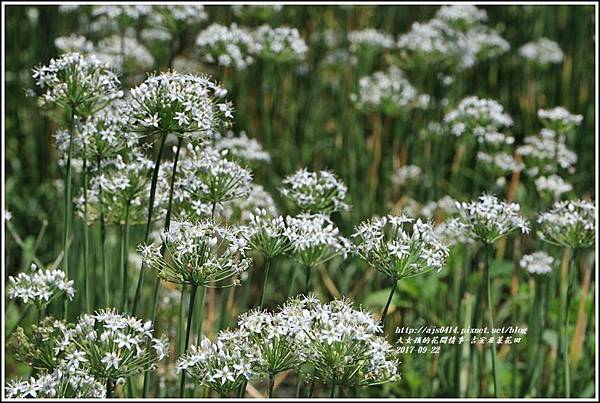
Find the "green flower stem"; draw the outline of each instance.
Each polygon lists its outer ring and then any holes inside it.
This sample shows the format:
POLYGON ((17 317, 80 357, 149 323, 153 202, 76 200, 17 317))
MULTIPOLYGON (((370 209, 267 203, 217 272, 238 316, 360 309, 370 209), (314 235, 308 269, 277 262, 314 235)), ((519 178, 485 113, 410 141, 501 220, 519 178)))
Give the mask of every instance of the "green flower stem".
MULTIPOLYGON (((169 230, 172 210, 172 204, 174 189, 174 184, 177 170, 177 166, 183 138, 179 137, 175 156, 173 164, 172 174, 169 195, 168 206, 165 219, 165 230, 169 230)), ((160 158, 164 144, 165 135, 163 137, 157 158, 151 186, 151 191, 150 206, 153 206, 156 187, 156 183, 160 158)), ((150 319, 154 322, 156 314, 158 299, 158 293, 161 279, 157 276, 155 280, 152 296, 150 319)), ((142 264, 141 270, 136 292, 133 311, 135 313, 136 304, 138 301, 139 293, 143 279, 144 265, 142 264)), ((142 397, 145 397, 148 392, 150 371, 146 370, 144 375, 143 390, 142 397)), ((148 219, 146 228, 145 243, 149 235, 152 212, 152 208, 149 208, 148 219)), ((164 255, 166 247, 164 241, 161 248, 161 254, 164 255)), ((183 296, 183 286, 182 288, 182 298, 183 296)))
MULTIPOLYGON (((73 145, 75 126, 75 112, 73 106, 71 106, 70 122, 69 139, 69 143, 67 159, 65 180, 64 187, 64 222, 63 245, 63 269, 66 275, 66 278, 70 278, 69 257, 69 242, 71 219, 71 199, 72 163, 73 145)), ((63 318, 68 321, 68 299, 65 293, 64 302, 63 318)))
POLYGON ((107 378, 106 381, 106 398, 112 398, 114 393, 114 387, 115 383, 113 379, 107 378))
POLYGON ((542 343, 542 332, 545 313, 544 309, 545 289, 546 283, 543 277, 535 278, 535 291, 533 307, 531 311, 529 328, 533 344, 527 365, 527 369, 525 381, 520 392, 521 397, 526 395, 535 384, 536 369, 541 361, 542 343))
POLYGON ((305 270, 306 272, 306 276, 305 295, 306 293, 307 297, 311 290, 311 283, 312 271, 312 267, 310 266, 306 266, 305 270))
POLYGON ((129 217, 130 201, 128 201, 126 205, 125 212, 125 217, 124 224, 122 224, 121 241, 121 249, 120 264, 122 276, 122 291, 121 308, 121 312, 126 312, 127 308, 128 296, 129 289, 128 284, 128 254, 129 232, 129 217))
POLYGON ((272 398, 273 394, 274 384, 274 376, 271 374, 269 374, 269 379, 268 394, 268 398, 272 398))
POLYGON ((261 291, 261 294, 259 302, 259 308, 263 308, 264 299, 266 292, 267 285, 268 281, 268 277, 270 268, 270 263, 271 259, 270 257, 266 257, 265 262, 264 269, 264 274, 263 283, 261 291))
POLYGON ((564 379, 565 387, 565 397, 570 399, 570 374, 569 339, 568 333, 569 327, 569 314, 572 297, 573 278, 577 269, 576 260, 576 249, 572 249, 569 264, 569 272, 567 277, 568 279, 565 292, 564 318, 565 316, 563 335, 563 344, 562 348, 563 352, 564 379))
MULTIPOLYGON (((186 335, 183 354, 185 354, 188 348, 190 335, 191 325, 193 315, 194 305, 196 294, 197 286, 192 284, 191 289, 190 299, 188 309, 188 314, 186 331, 186 335)), ((186 370, 182 371, 180 387, 180 392, 179 397, 182 398, 184 397, 185 388, 185 384, 186 370)))
MULTIPOLYGON (((110 288, 108 272, 106 261, 105 245, 106 241, 106 226, 104 214, 103 195, 103 191, 102 186, 99 186, 100 214, 100 231, 101 253, 101 262, 104 280, 105 304, 106 308, 110 306, 110 288)), ((96 162, 97 173, 100 173, 101 169, 101 159, 99 155, 96 162)))
POLYGON ((198 308, 198 312, 196 316, 197 320, 197 345, 201 345, 203 328, 204 312, 204 308, 206 296, 206 288, 201 286, 200 293, 199 304, 198 308))
POLYGON ((383 311, 381 318, 381 322, 384 326, 385 325, 385 321, 390 304, 393 296, 397 287, 397 280, 394 276, 392 279, 393 281, 392 288, 389 295, 388 299, 383 311))
MULTIPOLYGON (((147 219, 144 239, 144 243, 147 243, 150 232, 153 213, 157 182, 161 159, 167 135, 162 133, 158 152, 155 161, 151 183, 150 195, 148 209, 147 219)), ((139 274, 132 310, 132 315, 136 316, 139 301, 141 297, 141 292, 144 276, 144 267, 143 263, 139 274)))
POLYGON ((83 230, 83 259, 85 300, 87 312, 91 312, 93 308, 92 309, 90 294, 90 284, 89 261, 89 238, 88 215, 88 183, 87 166, 86 147, 84 142, 83 155, 84 153, 82 171, 83 177, 83 185, 84 207, 83 230))
MULTIPOLYGON (((484 244, 485 266, 486 290, 487 297, 488 313, 488 320, 490 328, 490 332, 493 332, 494 327, 493 316, 492 304, 491 289, 491 284, 490 267, 489 260, 490 250, 492 246, 489 244, 484 244)), ((496 360, 496 348, 494 343, 490 345, 492 356, 492 364, 494 392, 494 397, 498 397, 497 375, 496 360)))
POLYGON ((335 398, 335 393, 336 387, 335 382, 335 378, 334 378, 331 383, 330 392, 330 398, 335 398))

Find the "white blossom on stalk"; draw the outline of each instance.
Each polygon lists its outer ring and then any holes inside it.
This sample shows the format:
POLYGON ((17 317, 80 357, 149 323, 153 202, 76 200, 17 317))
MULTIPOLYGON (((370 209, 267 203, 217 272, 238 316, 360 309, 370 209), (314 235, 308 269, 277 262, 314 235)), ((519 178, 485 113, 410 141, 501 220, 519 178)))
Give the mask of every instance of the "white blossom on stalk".
POLYGON ((531 254, 525 255, 520 259, 519 264, 521 268, 525 270, 529 273, 535 275, 544 275, 548 274, 552 272, 552 266, 554 262, 554 259, 546 253, 542 251, 538 251, 531 254))
POLYGON ((186 27, 192 27, 202 23, 208 19, 208 15, 203 5, 187 4, 178 4, 176 5, 170 4, 168 5, 154 5, 148 17, 150 26, 158 27, 168 32, 175 34, 184 31, 186 27))
POLYGON ((114 100, 123 96, 123 92, 119 88, 119 81, 117 77, 109 68, 94 55, 84 56, 78 53, 66 53, 59 58, 50 60, 49 65, 34 68, 32 76, 36 84, 42 91, 39 102, 42 107, 67 109, 71 110, 74 115, 81 117, 86 117, 92 115, 105 107, 114 100))
POLYGON ((126 378, 155 367, 156 363, 167 355, 167 345, 165 341, 153 337, 154 327, 150 321, 144 322, 134 317, 118 313, 114 310, 102 309, 91 315, 85 314, 81 316, 71 332, 71 345, 74 350, 81 353, 81 367, 96 378, 115 380, 122 377, 126 378))
POLYGON ((390 215, 380 218, 376 217, 366 220, 357 226, 352 237, 356 239, 357 243, 354 247, 355 253, 368 264, 381 272, 394 279, 400 279, 420 274, 433 269, 440 271, 444 266, 449 253, 448 248, 438 237, 434 232, 432 224, 428 222, 422 222, 421 219, 414 220, 405 215, 397 216, 390 215))
POLYGON ((150 52, 134 37, 116 34, 109 37, 105 38, 98 42, 95 52, 98 58, 114 69, 119 72, 125 71, 140 71, 151 70, 155 62, 154 58, 150 52))
POLYGON ((279 313, 284 329, 296 338, 305 361, 315 367, 315 372, 303 375, 329 385, 333 382, 337 385, 360 385, 365 386, 390 382, 399 379, 399 353, 381 334, 382 328, 379 322, 367 311, 354 309, 347 300, 336 300, 324 305, 313 295, 292 298, 285 303, 279 313))
POLYGON ((202 148, 188 144, 187 149, 188 156, 181 161, 181 184, 190 195, 204 202, 218 204, 248 196, 251 190, 252 175, 251 171, 241 166, 237 163, 226 159, 226 151, 220 152, 210 147, 202 148))
POLYGON ((572 248, 588 248, 593 246, 595 241, 596 208, 593 202, 585 200, 573 200, 571 201, 560 201, 555 203, 549 211, 540 214, 537 221, 539 225, 539 236, 545 241, 557 245, 572 248))
POLYGON ((392 176, 392 182, 398 185, 403 186, 409 183, 413 183, 419 180, 422 176, 422 170, 419 166, 413 165, 405 165, 395 170, 392 176))
POLYGON ((525 172, 529 175, 535 177, 539 175, 549 175, 556 174, 559 169, 565 169, 569 173, 574 173, 574 167, 577 161, 577 154, 567 148, 564 142, 564 137, 549 129, 543 129, 538 136, 527 136, 524 140, 524 144, 518 147, 517 151, 523 158, 526 168, 525 172))
POLYGON ((190 74, 179 74, 174 71, 151 76, 137 87, 131 90, 130 109, 132 120, 132 125, 137 131, 168 133, 172 133, 192 139, 203 139, 211 136, 222 128, 230 125, 233 115, 231 104, 222 100, 227 91, 207 77, 190 74))
POLYGON ((87 39, 86 37, 72 33, 71 35, 58 37, 54 40, 55 47, 64 52, 77 52, 85 54, 90 53, 94 50, 94 46, 92 42, 87 39))
POLYGON ((300 210, 313 213, 323 213, 327 214, 338 211, 348 211, 350 207, 345 201, 347 190, 346 186, 333 172, 324 170, 317 172, 312 172, 303 168, 286 177, 282 182, 280 189, 282 195, 296 205, 300 210))
POLYGON ((469 202, 457 202, 457 207, 460 219, 465 226, 469 236, 487 244, 490 244, 507 235, 516 230, 520 230, 523 233, 529 233, 529 226, 527 220, 520 215, 520 206, 516 203, 499 200, 496 196, 488 194, 483 194, 476 200, 469 202))
POLYGON ((161 248, 159 244, 149 245, 142 244, 138 248, 147 267, 156 271, 158 276, 165 281, 181 284, 191 284, 197 286, 226 286, 238 284, 241 274, 250 268, 250 260, 246 255, 248 248, 248 229, 244 227, 228 226, 223 226, 211 220, 203 220, 197 222, 177 221, 171 222, 169 229, 161 233, 161 238, 166 247, 167 257, 161 254, 161 248))
POLYGON ((321 214, 310 214, 304 213, 294 217, 286 216, 286 228, 283 233, 288 239, 292 247, 292 254, 295 259, 305 267, 312 267, 324 263, 337 256, 346 256, 350 249, 350 244, 348 240, 339 234, 339 230, 333 223, 328 216, 321 214))
POLYGON ((240 28, 235 23, 230 25, 229 27, 214 23, 199 33, 196 39, 196 45, 204 61, 226 67, 232 67, 242 71, 255 62, 250 52, 250 47, 254 39, 250 31, 244 28, 240 28))
POLYGON ((535 185, 538 192, 544 195, 549 195, 551 199, 556 200, 560 199, 561 195, 569 192, 573 189, 572 185, 564 180, 564 179, 557 175, 550 175, 548 176, 539 176, 535 181, 535 185))
POLYGON ((276 217, 269 216, 265 210, 257 209, 250 219, 248 223, 250 230, 249 243, 252 248, 270 258, 289 252, 291 248, 289 241, 285 234, 286 227, 284 218, 280 216, 276 217))
POLYGON ((229 214, 225 214, 228 220, 235 219, 243 223, 247 223, 252 220, 252 218, 257 210, 260 210, 270 217, 274 217, 278 215, 278 210, 272 197, 261 185, 251 184, 249 194, 244 198, 237 198, 225 204, 225 210, 230 210, 229 214))
POLYGON ((245 131, 240 132, 239 136, 235 136, 230 130, 225 136, 217 138, 214 146, 217 151, 227 150, 229 156, 247 163, 262 162, 268 162, 272 159, 269 154, 256 139, 249 138, 245 131))
POLYGON ((8 276, 7 293, 9 299, 20 299, 26 304, 31 301, 40 308, 45 306, 64 293, 70 301, 73 299, 75 292, 73 280, 68 280, 64 271, 55 269, 38 269, 36 265, 32 263, 31 268, 31 273, 20 273, 16 276, 8 276))
POLYGON ((408 109, 416 107, 425 108, 429 103, 429 95, 425 94, 419 94, 412 84, 408 80, 402 71, 395 66, 391 66, 385 71, 378 71, 369 76, 361 77, 359 80, 357 93, 353 93, 350 97, 359 110, 367 112, 378 111, 388 114, 397 114, 408 109))
POLYGON ((364 51, 384 49, 389 49, 394 47, 395 43, 393 36, 383 32, 370 28, 359 31, 352 31, 348 33, 348 41, 350 44, 350 51, 354 53, 364 51))
POLYGON ((459 5, 455 5, 443 6, 436 12, 435 17, 447 23, 454 25, 458 25, 466 27, 487 21, 487 14, 485 10, 480 9, 473 5, 465 4, 461 4, 459 5))
POLYGON ((528 61, 543 66, 551 64, 558 64, 562 62, 564 57, 563 52, 557 43, 547 38, 542 38, 535 41, 529 42, 519 48, 519 55, 528 61))
POLYGON ((57 368, 54 371, 33 377, 28 380, 19 380, 8 382, 5 389, 6 397, 10 399, 22 399, 33 398, 37 399, 60 398, 93 398, 102 399, 106 397, 106 389, 101 381, 91 376, 83 371, 70 372, 62 368, 57 368))
POLYGON ((303 60, 308 50, 307 45, 300 35, 297 29, 283 26, 281 27, 273 28, 267 25, 261 25, 252 32, 253 40, 250 44, 250 53, 256 57, 272 62, 281 63, 285 63, 303 60))
POLYGON ((560 106, 549 109, 541 109, 537 111, 538 117, 545 127, 560 134, 564 134, 568 131, 581 124, 583 120, 583 116, 578 114, 573 114, 563 107, 560 106))
POLYGON ((496 101, 489 99, 481 99, 475 96, 470 96, 463 99, 459 104, 457 108, 446 114, 444 118, 444 122, 449 125, 452 134, 458 137, 464 134, 473 135, 476 137, 484 135, 488 132, 494 132, 503 127, 508 127, 512 125, 513 121, 509 115, 504 112, 504 108, 496 101))
POLYGON ((204 336, 199 346, 191 346, 186 353, 177 359, 177 372, 186 371, 197 384, 208 387, 220 393, 225 394, 240 387, 242 383, 250 379, 255 373, 252 368, 253 364, 256 360, 257 353, 247 341, 245 333, 238 331, 221 331, 214 343, 204 336))

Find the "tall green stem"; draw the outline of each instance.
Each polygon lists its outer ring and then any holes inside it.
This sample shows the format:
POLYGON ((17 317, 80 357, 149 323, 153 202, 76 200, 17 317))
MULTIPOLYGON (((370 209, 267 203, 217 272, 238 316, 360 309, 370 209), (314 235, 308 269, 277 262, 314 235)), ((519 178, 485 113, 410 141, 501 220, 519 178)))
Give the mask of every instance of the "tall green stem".
MULTIPOLYGON (((491 284, 490 267, 489 260, 490 250, 492 246, 489 244, 484 244, 485 264, 486 290, 487 297, 488 313, 488 320, 490 328, 490 332, 494 333, 493 332, 494 327, 493 316, 492 302, 491 291, 491 284)), ((494 397, 498 397, 497 377, 496 360, 496 350, 495 343, 490 344, 492 356, 493 386, 494 384, 494 397)))
MULTIPOLYGON (((69 141, 64 188, 64 222, 63 245, 63 269, 66 275, 66 278, 70 278, 69 261, 69 242, 71 219, 71 192, 72 160, 75 125, 75 112, 72 105, 71 107, 69 141)), ((64 302, 64 309, 63 311, 64 319, 68 319, 68 299, 65 293, 64 302)))
MULTIPOLYGON (((108 271, 106 263, 105 243, 106 241, 106 226, 104 214, 104 209, 103 190, 101 184, 99 187, 100 213, 100 231, 101 253, 101 262, 104 280, 105 304, 106 308, 110 306, 110 288, 108 271)), ((101 159, 99 155, 96 162, 97 170, 97 174, 99 175, 101 171, 101 159)))
POLYGON ((397 280, 394 276, 392 279, 393 281, 392 288, 389 295, 388 299, 383 311, 381 319, 382 325, 385 326, 385 321, 390 304, 393 296, 397 287, 397 280))
POLYGON ((106 379, 106 396, 107 398, 111 398, 113 397, 114 389, 114 384, 115 384, 114 380, 110 379, 106 379))
POLYGON ((270 398, 273 396, 274 382, 274 376, 271 374, 269 374, 269 383, 268 394, 268 398, 270 398))
POLYGON ((333 379, 331 383, 330 390, 330 398, 335 398, 335 389, 336 385, 335 383, 335 379, 333 379))
POLYGON ((570 374, 569 339, 568 333, 569 327, 569 317, 570 305, 572 298, 573 277, 576 271, 576 249, 572 249, 570 259, 569 266, 568 281, 566 295, 565 313, 564 314, 565 317, 563 335, 563 344, 562 348, 563 352, 564 377, 565 389, 565 397, 570 399, 570 374))
MULTIPOLYGON (((187 352, 189 341, 192 320, 194 307, 195 298, 197 289, 197 285, 192 285, 191 287, 190 302, 189 300, 186 334, 184 351, 183 354, 187 352)), ((185 384, 186 370, 182 371, 180 387, 180 397, 183 398, 185 390, 185 384)))
MULTIPOLYGON (((169 195, 168 206, 165 218, 165 230, 169 230, 171 217, 175 178, 176 178, 177 166, 182 143, 182 137, 179 137, 175 157, 173 163, 172 174, 169 195)), ((166 135, 163 137, 157 158, 151 186, 151 193, 150 206, 154 205, 154 198, 156 186, 156 179, 158 175, 158 168, 166 135)), ((158 293, 161 279, 157 276, 155 280, 152 296, 150 319, 154 321, 156 313, 158 297, 158 293)), ((136 304, 138 300, 143 278, 144 266, 142 265, 135 298, 133 311, 135 315, 136 304)), ((150 371, 145 371, 143 385, 142 397, 145 397, 148 392, 150 371)), ((148 220, 146 228, 145 243, 149 235, 152 211, 149 207, 148 220)), ((164 241, 161 248, 161 255, 164 255, 166 247, 164 241)), ((183 290, 182 295, 183 298, 183 290)))
POLYGON ((129 291, 128 278, 128 265, 129 221, 129 217, 130 201, 126 203, 125 216, 124 224, 122 225, 121 244, 121 251, 120 264, 122 275, 122 289, 121 312, 126 312, 127 308, 128 295, 129 291))
POLYGON ((307 297, 311 290, 311 281, 312 271, 312 267, 308 266, 307 265, 305 269, 306 273, 306 276, 305 293, 307 297))
MULTIPOLYGON (((150 195, 148 209, 146 226, 145 230, 144 243, 147 243, 150 232, 153 213, 156 188, 161 159, 166 139, 166 134, 162 133, 159 147, 154 166, 151 182, 150 195)), ((138 303, 141 296, 141 290, 145 271, 143 263, 139 274, 132 310, 132 315, 136 316, 138 303)))
POLYGON ((263 308, 264 297, 265 297, 268 280, 268 278, 270 267, 270 263, 271 259, 270 257, 266 257, 265 261, 264 270, 264 274, 263 283, 261 291, 261 294, 259 302, 259 308, 263 308))
POLYGON ((90 284, 89 261, 89 238, 88 215, 88 189, 87 166, 86 146, 84 142, 83 155, 83 165, 82 169, 83 179, 84 212, 83 225, 83 233, 84 237, 83 242, 83 257, 84 279, 84 284, 86 308, 89 313, 92 310, 90 294, 90 284))

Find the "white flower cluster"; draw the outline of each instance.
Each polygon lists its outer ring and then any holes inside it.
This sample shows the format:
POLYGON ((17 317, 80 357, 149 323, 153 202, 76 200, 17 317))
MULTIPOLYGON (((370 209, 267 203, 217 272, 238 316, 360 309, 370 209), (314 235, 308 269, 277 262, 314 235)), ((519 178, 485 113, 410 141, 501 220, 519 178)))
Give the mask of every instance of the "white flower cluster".
POLYGON ((117 77, 109 68, 94 55, 84 56, 78 53, 67 53, 56 59, 52 59, 48 65, 33 69, 33 77, 37 85, 43 92, 39 99, 40 105, 44 107, 57 107, 72 110, 75 115, 85 117, 92 115, 105 107, 114 100, 123 96, 123 92, 119 88, 119 81, 117 77))
POLYGON ((476 201, 457 203, 457 208, 462 222, 470 237, 485 243, 490 244, 518 229, 523 233, 529 233, 529 227, 528 223, 520 214, 520 206, 516 203, 511 203, 498 199, 495 195, 483 194, 476 201))
POLYGON ((285 63, 302 60, 308 51, 308 48, 305 42, 301 37, 297 29, 283 26, 281 27, 273 28, 267 25, 262 25, 252 32, 253 38, 250 48, 250 52, 257 57, 273 62, 285 63))
POLYGON ((584 200, 574 200, 572 201, 560 201, 555 203, 549 211, 540 214, 537 221, 540 227, 539 235, 544 241, 561 246, 572 248, 588 248, 593 246, 595 241, 596 209, 593 202, 584 200))
POLYGON ((550 198, 556 200, 560 199, 561 195, 569 192, 573 189, 572 185, 559 176, 554 174, 547 176, 539 176, 535 181, 535 186, 538 192, 542 194, 546 194, 550 196, 550 198))
POLYGON ((137 20, 143 17, 148 15, 152 10, 152 6, 146 5, 123 5, 119 6, 111 5, 105 5, 101 6, 94 6, 92 13, 93 16, 105 16, 111 19, 117 19, 124 16, 133 20, 137 20))
POLYGON ((227 150, 229 155, 233 157, 249 163, 256 162, 269 162, 271 158, 268 152, 264 150, 261 144, 255 139, 249 138, 245 131, 240 132, 239 136, 234 136, 233 132, 229 131, 225 136, 217 138, 214 146, 217 151, 227 150))
POLYGON ((246 68, 254 62, 253 57, 249 54, 251 44, 253 41, 253 36, 247 29, 238 27, 234 22, 229 27, 214 23, 209 26, 198 34, 196 40, 196 44, 205 61, 209 63, 214 63, 226 67, 232 67, 242 70, 246 68))
POLYGON ((182 180, 181 184, 189 194, 193 194, 195 198, 203 202, 218 204, 235 199, 245 197, 250 193, 252 178, 250 170, 244 168, 235 162, 225 159, 223 154, 227 154, 227 150, 220 152, 210 147, 202 148, 188 144, 187 149, 189 156, 181 161, 181 170, 182 180))
POLYGON ((389 49, 394 47, 395 43, 393 36, 383 32, 378 31, 371 28, 361 30, 359 31, 352 31, 348 33, 348 41, 350 45, 350 52, 358 52, 365 50, 389 49))
POLYGON ((562 62, 564 57, 563 52, 557 43, 544 37, 532 42, 528 42, 519 49, 519 55, 525 59, 536 64, 541 65, 558 64, 562 62))
POLYGON ((69 301, 73 299, 75 292, 73 280, 68 280, 64 271, 55 269, 54 270, 44 269, 39 270, 35 264, 31 264, 31 269, 32 273, 20 273, 15 277, 9 275, 7 287, 8 299, 20 299, 26 304, 32 302, 39 307, 45 306, 51 301, 57 297, 65 293, 69 301))
POLYGON ((248 249, 248 231, 245 227, 223 226, 211 220, 203 220, 198 222, 178 221, 171 222, 169 229, 162 232, 161 237, 169 257, 162 256, 160 245, 139 245, 139 250, 145 263, 149 269, 155 270, 160 278, 169 282, 199 286, 225 286, 238 284, 240 275, 250 268, 250 259, 245 256, 248 249))
POLYGON ((399 358, 397 350, 381 336, 382 329, 379 323, 366 311, 354 309, 347 300, 336 300, 324 305, 312 295, 291 298, 277 312, 251 311, 240 316, 238 320, 239 329, 220 332, 214 342, 204 337, 199 347, 192 346, 189 351, 178 359, 177 371, 186 370, 197 382, 221 393, 226 393, 240 386, 242 382, 257 376, 272 376, 289 369, 299 370, 305 362, 316 370, 303 375, 329 385, 333 383, 346 386, 380 384, 396 380, 399 376, 399 358))
MULTIPOLYGON (((150 193, 150 178, 154 163, 146 158, 143 153, 138 150, 131 150, 126 159, 119 155, 110 161, 106 161, 100 173, 91 179, 87 195, 88 220, 92 223, 99 217, 102 212, 107 223, 122 225, 126 221, 130 224, 141 223, 145 222, 150 193)), ((159 213, 166 203, 164 180, 161 186, 157 186, 157 191, 155 197, 155 207, 159 213)), ((77 211, 83 217, 85 200, 84 195, 80 194, 76 201, 77 211)))
POLYGON ((249 380, 253 374, 251 367, 251 363, 256 360, 255 353, 245 342, 245 335, 237 331, 221 331, 214 343, 204 336, 199 346, 191 346, 186 353, 177 359, 177 372, 186 371, 199 385, 206 386, 222 394, 238 388, 243 382, 249 380))
POLYGON ((160 27, 172 33, 178 33, 183 25, 193 26, 202 23, 208 19, 208 15, 203 5, 187 4, 170 5, 156 5, 152 7, 152 11, 149 15, 149 25, 160 27))
POLYGON ((490 153, 479 151, 476 156, 478 160, 482 162, 493 172, 498 176, 502 176, 508 173, 517 172, 521 171, 523 167, 523 164, 517 163, 512 155, 505 152, 500 152, 490 153))
POLYGON ((435 17, 450 24, 458 24, 466 26, 471 26, 476 24, 485 22, 487 19, 487 13, 483 10, 477 8, 477 6, 466 4, 443 6, 436 12, 435 17))
POLYGON ((12 399, 37 398, 35 399, 52 398, 100 398, 102 399, 106 397, 106 389, 104 385, 94 378, 82 371, 71 372, 61 369, 57 369, 52 372, 35 377, 32 377, 28 380, 8 382, 5 390, 7 398, 12 399))
POLYGON ((269 216, 273 217, 277 215, 278 211, 272 196, 261 185, 251 184, 249 193, 246 197, 234 199, 225 205, 226 215, 227 219, 230 220, 237 218, 238 221, 244 223, 250 221, 257 210, 263 211, 269 216))
POLYGON ((422 170, 419 166, 411 165, 405 165, 395 170, 392 176, 392 182, 398 185, 403 186, 409 183, 414 183, 422 177, 422 170))
POLYGON ((93 43, 83 36, 72 33, 71 35, 58 37, 54 40, 55 47, 64 52, 70 52, 89 53, 93 51, 94 47, 93 43))
POLYGON ((280 189, 282 195, 296 205, 300 210, 308 212, 328 214, 337 211, 347 211, 350 207, 345 201, 347 190, 346 186, 333 172, 324 170, 317 172, 312 172, 303 168, 286 177, 282 182, 280 189))
POLYGON ((66 357, 72 368, 81 368, 98 378, 115 380, 121 377, 128 377, 142 372, 148 368, 155 366, 157 361, 161 360, 168 355, 168 345, 166 341, 153 337, 153 326, 151 321, 144 322, 131 316, 120 314, 113 310, 104 309, 96 312, 92 315, 86 314, 82 315, 70 333, 71 343, 71 349, 66 357))
POLYGON ((548 274, 552 272, 552 266, 554 262, 554 258, 553 258, 546 253, 542 251, 538 251, 531 254, 525 255, 520 259, 519 264, 521 268, 534 275, 543 275, 548 274))
POLYGON ((563 136, 559 136, 553 131, 545 129, 539 135, 525 137, 524 144, 517 148, 517 152, 522 156, 527 168, 526 173, 533 177, 540 175, 547 175, 556 173, 560 167, 570 173, 574 172, 574 167, 577 161, 577 155, 566 147, 563 136))
POLYGON ((153 68, 155 61, 152 55, 135 37, 129 36, 122 37, 116 34, 109 37, 102 39, 97 45, 95 52, 98 58, 116 71, 121 72, 125 70, 129 71, 150 70, 153 68))
POLYGON ((294 217, 286 216, 286 228, 284 232, 292 247, 292 253, 294 258, 304 266, 310 268, 323 263, 339 255, 346 257, 351 245, 347 239, 340 235, 339 230, 333 223, 328 216, 321 214, 308 214, 304 213, 294 217))
POLYGON ((350 94, 351 99, 359 109, 367 112, 374 111, 380 111, 387 114, 396 114, 413 107, 418 107, 425 108, 429 103, 429 95, 425 94, 419 94, 412 84, 408 81, 403 72, 395 66, 391 66, 385 71, 378 71, 369 76, 361 77, 358 84, 359 86, 357 93, 350 94))
POLYGON ((563 134, 568 130, 580 125, 583 120, 583 116, 578 114, 571 114, 566 108, 559 106, 547 110, 543 109, 538 110, 537 114, 539 119, 540 119, 546 128, 553 130, 558 133, 563 134))
POLYGON ((250 246, 261 253, 270 258, 286 253, 290 250, 290 244, 285 234, 286 227, 284 218, 280 216, 278 217, 269 216, 264 209, 258 209, 251 216, 248 224, 251 229, 251 233, 249 241, 250 246))
POLYGON ((364 385, 379 384, 393 381, 399 379, 399 358, 397 350, 381 335, 382 328, 379 322, 367 311, 354 309, 347 300, 336 300, 323 305, 313 294, 307 297, 297 297, 290 300, 282 307, 280 313, 284 320, 289 333, 297 339, 297 344, 305 346, 298 350, 315 369, 315 373, 306 375, 328 385, 364 385))
POLYGON ((475 241, 470 235, 469 226, 457 218, 452 218, 440 223, 434 227, 434 231, 441 241, 450 247, 462 245, 471 245, 475 243, 475 241))
POLYGON ((411 26, 411 30, 399 37, 397 45, 401 50, 401 60, 404 67, 411 69, 419 69, 425 66, 440 70, 460 71, 473 66, 479 62, 499 55, 506 52, 510 49, 509 43, 496 32, 482 24, 487 18, 484 11, 469 5, 456 5, 441 7, 434 18, 424 23, 416 22, 411 26))
POLYGON ((477 137, 485 135, 488 132, 497 132, 499 128, 511 126, 513 122, 510 116, 504 112, 504 108, 497 101, 489 99, 481 99, 475 96, 470 96, 463 99, 459 104, 457 108, 446 114, 444 118, 444 122, 449 125, 452 134, 458 137, 464 134, 473 135, 477 137))
POLYGON ((233 116, 232 105, 221 100, 228 92, 205 76, 168 72, 150 77, 137 87, 131 90, 131 108, 132 124, 138 130, 164 133, 171 133, 192 138, 209 136, 218 131, 224 126, 228 126, 233 116))
POLYGON ((381 272, 394 279, 399 279, 420 274, 433 269, 439 271, 443 268, 449 253, 448 247, 438 238, 434 231, 431 223, 423 222, 419 219, 415 220, 404 215, 398 216, 389 215, 381 218, 375 217, 362 222, 355 229, 355 233, 351 236, 357 239, 357 243, 354 248, 356 254, 368 264, 381 272), (407 231, 406 227, 410 227, 412 232, 407 231))

